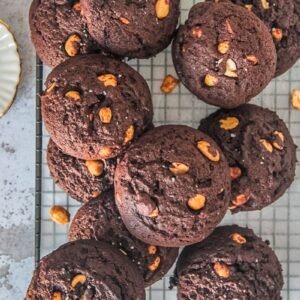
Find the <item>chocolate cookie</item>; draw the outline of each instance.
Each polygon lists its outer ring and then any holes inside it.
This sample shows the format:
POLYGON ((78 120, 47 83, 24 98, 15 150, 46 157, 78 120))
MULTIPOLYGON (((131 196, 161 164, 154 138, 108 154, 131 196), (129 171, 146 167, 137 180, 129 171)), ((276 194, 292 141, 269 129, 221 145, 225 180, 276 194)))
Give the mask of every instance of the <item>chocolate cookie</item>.
POLYGON ((50 173, 56 183, 68 194, 73 198, 82 202, 88 202, 93 199, 98 198, 102 192, 109 190, 113 187, 113 181, 117 160, 116 158, 96 161, 87 161, 75 158, 63 153, 55 144, 52 140, 50 140, 47 149, 47 161, 50 173))
MULTIPOLYGON (((243 6, 257 15, 266 25, 272 34, 275 44, 277 52, 277 64, 276 77, 284 73, 295 64, 300 57, 300 0, 270 0, 266 1, 258 0, 224 0, 227 2, 230 1, 238 5, 243 6)), ((217 2, 225 1, 223 0, 217 0, 217 2)))
POLYGON ((180 256, 176 267, 175 276, 175 281, 178 285, 178 299, 195 299, 199 300, 232 299, 263 300, 267 299, 274 300, 281 300, 280 293, 283 286, 283 279, 281 266, 275 254, 268 244, 255 235, 251 229, 234 226, 226 226, 217 228, 207 239, 200 243, 185 248, 180 256))
POLYGON ((226 212, 230 198, 230 181, 228 164, 222 152, 212 139, 195 129, 186 126, 168 125, 155 128, 144 135, 129 149, 117 167, 115 175, 115 188, 116 202, 121 216, 128 230, 135 236, 148 244, 169 247, 177 247, 201 241, 208 236, 222 219, 226 212))
POLYGON ((153 111, 150 92, 146 82, 138 73, 126 64, 117 60, 96 54, 73 57, 54 69, 47 78, 46 85, 47 89, 42 97, 42 113, 45 124, 50 136, 63 152, 75 157, 87 160, 100 160, 117 156, 124 149, 152 123, 153 111))
POLYGON ((95 52, 99 52, 100 48, 94 41, 86 30, 86 26, 82 19, 79 1, 59 0, 33 0, 30 10, 29 21, 32 41, 41 60, 49 66, 54 67, 68 58, 75 55, 95 52))
POLYGON ((111 300, 141 300, 145 299, 144 284, 142 277, 137 268, 123 255, 117 250, 111 246, 101 242, 90 240, 86 240, 67 243, 42 259, 35 271, 25 298, 26 300, 55 299, 78 299, 111 300))
POLYGON ((202 100, 213 105, 225 108, 233 108, 245 103, 261 92, 274 76, 276 67, 276 50, 268 29, 261 20, 252 13, 241 7, 230 3, 206 3, 197 3, 190 11, 188 20, 179 30, 173 44, 173 61, 179 77, 185 86, 194 94, 202 100))
POLYGON ((123 57, 136 58, 147 58, 155 55, 160 52, 168 46, 175 32, 177 26, 180 9, 179 8, 179 0, 155 0, 157 1, 135 0, 128 1, 126 0, 110 1, 102 0, 81 0, 82 10, 84 16, 90 33, 101 46, 108 51, 123 57))
POLYGON ((92 201, 79 209, 72 222, 69 233, 69 240, 86 239, 94 239, 106 242, 120 249, 132 262, 136 264, 138 268, 143 275, 146 286, 149 286, 163 277, 172 266, 176 259, 178 254, 178 248, 164 248, 146 244, 136 238, 129 233, 121 219, 114 200, 114 192, 112 191, 101 195, 100 199, 92 201))
POLYGON ((284 193, 293 181, 295 175, 296 155, 296 147, 284 122, 278 117, 276 113, 255 105, 245 105, 233 110, 219 110, 205 119, 201 121, 199 129, 213 138, 221 148, 229 163, 232 180, 232 201, 231 208, 233 212, 255 210, 261 209, 272 203, 284 194, 284 193))

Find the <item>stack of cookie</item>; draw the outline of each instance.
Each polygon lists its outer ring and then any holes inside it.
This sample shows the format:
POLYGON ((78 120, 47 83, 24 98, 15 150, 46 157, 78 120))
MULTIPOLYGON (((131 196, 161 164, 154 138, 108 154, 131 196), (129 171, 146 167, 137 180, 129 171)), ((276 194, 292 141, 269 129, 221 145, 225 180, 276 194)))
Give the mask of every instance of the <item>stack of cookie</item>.
MULTIPOLYGON (((74 217, 69 232, 69 242, 44 258, 35 271, 25 299, 114 299, 133 300, 146 298, 144 289, 162 278, 176 261, 179 247, 187 246, 180 256, 171 285, 178 285, 178 299, 279 299, 283 283, 280 263, 271 248, 249 229, 233 226, 215 228, 229 209, 232 213, 262 209, 281 197, 295 178, 296 147, 284 122, 272 111, 246 103, 263 90, 273 77, 287 70, 300 56, 300 19, 297 2, 289 1, 286 14, 290 17, 288 23, 280 22, 273 28, 282 1, 248 1, 245 7, 238 6, 244 1, 223 1, 200 3, 192 7, 187 22, 176 31, 179 14, 179 0, 126 1, 83 0, 79 1, 55 0, 34 0, 30 12, 30 23, 33 42, 41 59, 50 66, 55 67, 46 80, 46 89, 41 98, 43 120, 50 137, 47 152, 47 159, 51 175, 65 192, 84 204, 74 217), (176 32, 173 44, 173 60, 180 80, 191 92, 205 102, 222 108, 201 121, 199 129, 178 125, 153 126, 153 111, 151 93, 143 77, 120 59, 125 58, 147 58, 155 55, 168 46, 176 32), (288 48, 284 59, 282 48, 288 48), (279 31, 282 35, 280 41, 276 37, 279 31)), ((63 208, 55 207, 54 221, 65 223, 69 221, 63 208)))

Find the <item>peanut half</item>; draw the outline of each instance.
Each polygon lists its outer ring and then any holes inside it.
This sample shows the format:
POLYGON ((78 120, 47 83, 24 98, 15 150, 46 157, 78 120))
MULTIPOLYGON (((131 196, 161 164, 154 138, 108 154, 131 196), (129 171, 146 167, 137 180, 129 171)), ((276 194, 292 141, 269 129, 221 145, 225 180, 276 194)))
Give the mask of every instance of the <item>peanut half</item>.
POLYGON ((284 148, 284 143, 285 139, 283 133, 278 131, 274 131, 273 134, 274 138, 275 136, 275 141, 273 141, 273 147, 277 149, 278 150, 283 150, 284 148))
POLYGON ((225 130, 231 130, 236 128, 237 126, 238 128, 239 123, 239 119, 235 117, 227 117, 224 119, 220 119, 219 121, 220 125, 220 129, 221 128, 225 130))
POLYGON ((220 42, 218 45, 218 52, 221 54, 225 54, 229 51, 230 47, 230 45, 229 41, 222 41, 224 42, 220 42))
POLYGON ((50 216, 51 220, 58 224, 68 224, 70 221, 70 216, 69 212, 63 207, 61 206, 52 206, 50 210, 50 216))
POLYGON ((283 34, 282 29, 278 28, 272 28, 272 35, 277 41, 281 41, 283 37, 283 34))
POLYGON ((237 68, 236 64, 232 59, 228 59, 226 62, 226 70, 224 74, 225 76, 233 78, 237 78, 238 77, 237 72, 237 68))
POLYGON ((218 262, 214 264, 214 269, 216 273, 219 277, 225 278, 229 278, 230 276, 230 271, 228 267, 225 263, 219 262, 218 262))
POLYGON ((62 300, 63 299, 62 296, 61 292, 55 291, 57 292, 54 292, 52 296, 52 300, 62 300))
POLYGON ((212 148, 209 142, 202 140, 197 142, 197 147, 202 154, 207 158, 212 161, 217 162, 220 160, 220 154, 218 150, 216 149, 211 149, 213 150, 209 149, 212 148))
POLYGON ((261 0, 262 7, 266 10, 268 10, 270 7, 270 5, 268 1, 266 0, 261 0))
POLYGON ((157 247, 152 245, 149 245, 148 248, 148 254, 153 255, 157 253, 157 247))
POLYGON ((70 90, 72 91, 68 91, 65 95, 65 97, 66 97, 72 100, 73 101, 79 101, 81 98, 80 93, 77 91, 76 91, 70 90))
POLYGON ((250 197, 249 196, 244 194, 241 194, 237 196, 236 197, 232 202, 234 205, 235 206, 241 206, 245 204, 249 201, 250 197))
POLYGON ((113 151, 111 147, 106 146, 102 148, 101 148, 98 153, 99 153, 99 155, 103 158, 107 158, 111 157, 113 151))
POLYGON ((70 35, 65 43, 65 50, 68 55, 68 56, 72 57, 76 56, 79 52, 80 48, 81 39, 78 35, 74 34, 73 34, 71 35, 70 35))
POLYGON ((273 147, 271 143, 270 143, 265 139, 260 139, 259 141, 268 152, 272 153, 273 151, 273 147))
POLYGON ((85 164, 89 171, 92 175, 97 177, 103 174, 104 166, 103 162, 99 161, 88 160, 85 164))
POLYGON ((247 55, 246 57, 247 61, 251 62, 253 65, 257 65, 258 61, 257 57, 254 55, 247 55))
POLYGON ((128 144, 129 143, 133 140, 135 132, 134 126, 132 126, 134 125, 130 126, 127 130, 125 134, 124 140, 124 144, 128 144))
POLYGON ((205 79, 204 77, 204 82, 206 86, 211 87, 216 86, 218 82, 218 78, 217 77, 210 74, 206 74, 205 79))
POLYGON ((154 261, 151 265, 148 266, 148 269, 153 272, 159 267, 161 261, 160 257, 156 257, 154 261))
POLYGON ((203 32, 200 26, 195 26, 193 27, 191 32, 193 37, 196 38, 201 38, 203 34, 203 32))
POLYGON ((155 9, 156 15, 158 19, 162 19, 166 18, 169 15, 170 11, 170 0, 156 0, 155 9))
POLYGON ((164 79, 162 83, 160 88, 162 92, 166 94, 170 94, 177 86, 179 82, 179 80, 175 78, 175 77, 171 75, 167 75, 164 79))
POLYGON ((121 16, 119 19, 122 23, 126 25, 130 24, 130 21, 125 17, 121 16))
POLYGON ((189 166, 186 165, 182 163, 177 162, 173 162, 170 168, 168 169, 175 175, 180 175, 185 174, 189 172, 189 166))
POLYGON ((84 275, 82 274, 78 274, 72 279, 71 284, 71 285, 74 289, 78 284, 83 285, 84 285, 87 279, 88 278, 84 275))
POLYGON ((189 199, 187 203, 188 207, 195 211, 198 211, 204 207, 206 202, 206 197, 204 195, 198 194, 197 195, 189 199))
POLYGON ((102 82, 103 82, 104 86, 107 87, 111 86, 112 87, 116 87, 117 85, 117 77, 115 75, 111 74, 105 74, 98 76, 97 79, 102 82))
POLYGON ((291 94, 291 101, 294 108, 300 110, 300 90, 294 89, 291 94))
POLYGON ((238 167, 230 167, 230 174, 231 180, 235 180, 239 178, 241 176, 242 172, 240 168, 238 167))
POLYGON ((230 238, 235 242, 239 244, 245 244, 247 242, 246 238, 241 235, 238 233, 234 233, 230 235, 230 238))
POLYGON ((99 117, 102 123, 109 124, 111 122, 112 116, 112 111, 110 107, 102 107, 99 112, 99 117))

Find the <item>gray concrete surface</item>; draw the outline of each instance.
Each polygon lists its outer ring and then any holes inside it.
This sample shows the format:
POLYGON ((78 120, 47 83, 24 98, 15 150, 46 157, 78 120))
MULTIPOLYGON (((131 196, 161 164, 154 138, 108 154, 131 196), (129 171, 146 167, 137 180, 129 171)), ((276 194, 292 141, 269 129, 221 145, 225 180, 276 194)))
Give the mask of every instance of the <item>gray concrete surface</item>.
POLYGON ((35 55, 30 40, 28 26, 28 12, 31 0, 20 0, 16 1, 6 0, 0 0, 0 18, 10 25, 16 37, 22 61, 22 78, 15 101, 9 112, 0 120, 0 300, 18 300, 23 299, 34 265, 33 253, 34 245, 34 202, 35 136, 35 55))

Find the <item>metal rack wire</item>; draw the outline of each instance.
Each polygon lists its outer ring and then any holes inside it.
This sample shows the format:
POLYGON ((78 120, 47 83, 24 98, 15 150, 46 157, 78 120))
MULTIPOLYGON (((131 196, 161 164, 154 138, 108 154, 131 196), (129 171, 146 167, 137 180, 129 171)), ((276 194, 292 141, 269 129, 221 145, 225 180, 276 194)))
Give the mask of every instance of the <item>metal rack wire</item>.
MULTIPOLYGON (((269 207, 259 212, 240 213, 233 216, 229 214, 225 217, 223 224, 231 224, 236 223, 242 226, 250 226, 257 234, 270 241, 271 245, 277 254, 282 264, 285 283, 282 298, 288 300, 300 300, 300 294, 300 189, 300 167, 297 163, 296 179, 289 191, 278 201, 269 207)), ((39 59, 36 60, 37 75, 36 84, 37 88, 36 109, 36 236, 35 254, 36 262, 43 256, 67 241, 68 226, 57 225, 50 220, 49 215, 50 207, 56 204, 66 206, 73 217, 80 204, 68 196, 55 184, 50 176, 46 161, 46 149, 49 138, 42 124, 40 110, 40 100, 39 96, 42 92, 43 81, 49 70, 42 65, 39 59)), ((162 94, 159 87, 166 74, 176 74, 172 63, 170 48, 156 57, 149 60, 135 60, 128 63, 141 73, 147 81, 153 95, 155 118, 155 125, 168 124, 184 124, 197 127, 200 120, 216 109, 207 105, 194 97, 180 84, 173 93, 169 95, 162 94)), ((276 111, 288 126, 296 144, 300 146, 300 112, 293 109, 290 104, 289 97, 293 88, 300 88, 300 62, 294 68, 282 76, 273 80, 263 92, 252 102, 276 111)), ((172 269, 165 278, 147 290, 147 300, 176 300, 176 290, 168 290, 169 282, 168 276, 172 274, 172 269)), ((200 2, 193 0, 184 0, 182 4, 182 20, 186 19, 189 10, 195 2, 200 2)))

